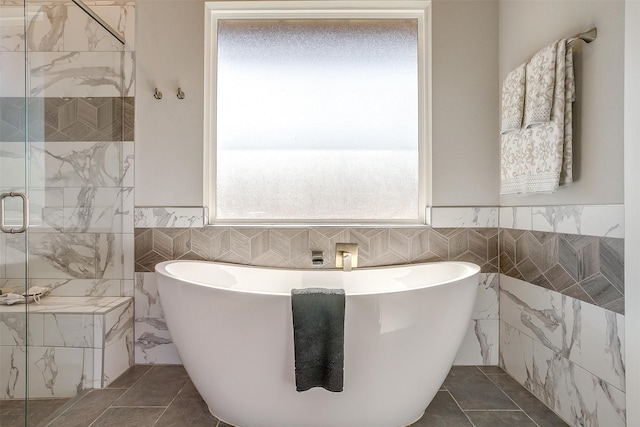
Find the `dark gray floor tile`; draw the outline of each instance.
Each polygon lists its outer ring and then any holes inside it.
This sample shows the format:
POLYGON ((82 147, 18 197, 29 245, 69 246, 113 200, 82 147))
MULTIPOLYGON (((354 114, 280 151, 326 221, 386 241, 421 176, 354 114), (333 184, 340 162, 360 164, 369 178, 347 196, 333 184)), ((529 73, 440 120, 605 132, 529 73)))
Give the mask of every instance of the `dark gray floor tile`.
POLYGON ((490 373, 503 374, 505 373, 503 369, 501 367, 497 366, 478 366, 477 368, 481 370, 482 372, 486 374, 490 373))
POLYGON ((129 388, 142 377, 151 369, 152 365, 134 365, 109 385, 108 388, 129 388))
POLYGON ((46 425, 49 427, 87 427, 87 420, 94 420, 100 416, 119 396, 123 394, 124 390, 118 389, 102 389, 100 390, 92 390, 83 396, 68 409, 63 413, 46 425))
POLYGON ((423 416, 415 423, 410 427, 472 427, 472 425, 453 399, 448 391, 439 391, 436 395, 433 400, 427 408, 423 416))
POLYGON ((113 406, 168 406, 182 388, 188 379, 187 374, 183 367, 179 365, 173 366, 154 366, 115 402, 113 406))
MULTIPOLYGON (((66 403, 70 399, 39 399, 28 401, 27 418, 26 426, 37 426, 54 412, 66 403)), ((25 427, 25 404, 24 400, 4 400, 0 402, 0 426, 5 427, 25 427)))
POLYGON ((28 402, 27 417, 28 422, 27 423, 28 426, 36 426, 49 417, 53 413, 70 400, 68 399, 44 399, 40 400, 31 400, 28 402))
POLYGON ((152 427, 162 414, 165 408, 143 407, 145 408, 137 407, 133 408, 127 407, 110 408, 101 415, 90 427, 121 427, 125 426, 146 427, 152 427))
POLYGON ((520 427, 538 427, 523 411, 466 411, 466 415, 470 418, 475 427, 511 427, 515 426, 520 427))
POLYGON ((510 399, 496 386, 475 366, 454 366, 451 370, 444 383, 447 389, 463 410, 487 410, 498 409, 513 410, 518 409, 510 399))
POLYGON ((491 373, 487 375, 491 381, 499 387, 524 411, 541 427, 556 427, 567 426, 567 424, 545 405, 515 380, 505 373, 491 373))
POLYGON ((155 427, 173 427, 194 426, 203 427, 208 426, 215 427, 219 421, 215 417, 211 415, 206 404, 190 380, 189 380, 158 421, 155 427))
MULTIPOLYGON (((163 427, 232 427, 210 415, 206 405, 180 365, 144 366, 138 365, 127 372, 107 389, 87 391, 76 399, 68 399, 30 400, 29 426, 70 427, 146 426, 163 427), (49 416, 36 425, 38 414, 49 416)), ((523 387, 497 366, 453 367, 443 386, 420 419, 411 427, 497 427, 501 426, 526 427, 567 427, 565 423, 523 387)), ((0 401, 0 427, 24 427, 24 401, 0 401)))
POLYGON ((25 411, 25 400, 0 400, 0 421, 1 419, 0 426, 5 427, 23 427, 25 423, 25 419, 24 415, 25 411))

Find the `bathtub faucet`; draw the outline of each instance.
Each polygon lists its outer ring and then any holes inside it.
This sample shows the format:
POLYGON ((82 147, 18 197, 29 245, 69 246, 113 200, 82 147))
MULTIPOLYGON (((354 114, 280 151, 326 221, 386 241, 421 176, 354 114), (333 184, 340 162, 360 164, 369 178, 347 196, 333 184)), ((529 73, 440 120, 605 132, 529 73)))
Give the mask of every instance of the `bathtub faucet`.
POLYGON ((357 244, 353 243, 336 243, 336 268, 342 268, 343 271, 350 271, 355 268, 357 268, 358 260, 358 248, 357 244))

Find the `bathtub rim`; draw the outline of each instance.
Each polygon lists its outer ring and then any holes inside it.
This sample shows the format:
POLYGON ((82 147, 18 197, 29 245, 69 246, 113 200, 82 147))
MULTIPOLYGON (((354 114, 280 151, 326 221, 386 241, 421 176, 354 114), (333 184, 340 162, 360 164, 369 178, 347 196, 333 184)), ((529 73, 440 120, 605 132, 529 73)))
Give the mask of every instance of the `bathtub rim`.
MULTIPOLYGON (((335 268, 327 269, 312 269, 281 267, 250 265, 215 261, 195 260, 169 260, 155 264, 154 274, 160 274, 168 278, 195 285, 222 291, 253 295, 280 297, 285 296, 290 298, 291 292, 268 291, 231 288, 187 279, 176 275, 169 272, 166 267, 171 264, 180 263, 210 264, 238 268, 244 268, 256 270, 291 271, 306 273, 315 273, 330 272, 339 273, 343 271, 335 268)), ((415 266, 435 266, 445 264, 454 264, 464 266, 464 274, 453 276, 447 280, 426 285, 402 289, 379 290, 367 292, 346 292, 346 297, 357 296, 367 296, 386 295, 417 291, 438 287, 457 282, 463 281, 481 273, 481 267, 477 264, 465 261, 439 261, 435 262, 429 262, 381 266, 361 267, 350 272, 343 272, 343 274, 355 274, 359 271, 369 271, 408 268, 415 266)))

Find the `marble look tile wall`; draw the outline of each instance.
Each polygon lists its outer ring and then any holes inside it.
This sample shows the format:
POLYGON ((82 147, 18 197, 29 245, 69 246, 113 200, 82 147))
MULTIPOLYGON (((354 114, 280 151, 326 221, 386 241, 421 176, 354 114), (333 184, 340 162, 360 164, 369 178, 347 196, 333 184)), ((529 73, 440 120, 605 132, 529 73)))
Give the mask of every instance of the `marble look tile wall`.
POLYGON ((570 206, 535 206, 501 207, 499 211, 500 228, 549 232, 607 237, 624 238, 624 205, 574 205, 570 206))
POLYGON ((27 35, 28 47, 25 43, 22 6, 6 4, 1 6, 3 15, 15 18, 2 20, 2 38, 0 42, 0 61, 3 65, 3 78, 0 87, 0 97, 22 97, 27 86, 31 97, 107 97, 134 96, 134 57, 133 53, 135 12, 135 5, 109 5, 95 6, 95 11, 100 14, 107 23, 127 37, 127 45, 123 46, 75 5, 57 3, 30 3, 27 7, 28 16, 27 35), (29 67, 25 81, 24 60, 25 47, 27 51, 29 67))
MULTIPOLYGON (((208 209, 200 207, 135 207, 135 228, 173 228, 202 227, 208 223, 208 209)), ((429 207, 427 211, 427 225, 436 228, 498 228, 499 207, 429 207)))
POLYGON ((617 238, 506 229, 500 229, 500 272, 508 276, 527 281, 541 287, 551 289, 595 305, 620 313, 624 313, 624 239, 617 238))
POLYGON ((624 295, 624 210, 622 205, 600 206, 508 207, 500 208, 500 365, 572 426, 598 425, 625 426, 624 295))
MULTIPOLYGON (((53 287, 58 295, 126 295, 125 289, 133 290, 133 192, 131 171, 133 142, 46 142, 38 144, 30 144, 30 195, 29 276, 39 284, 53 287)), ((21 236, 3 235, 5 267, 0 276, 0 286, 11 289, 25 274, 22 264, 27 249, 21 236)), ((16 154, 3 159, 4 165, 11 167, 11 161, 22 162, 19 144, 0 143, 6 153, 15 148, 16 154)), ((6 176, 2 175, 3 190, 18 189, 24 184, 24 176, 6 176)), ((7 215, 13 214, 10 208, 7 215)))
POLYGON ((500 279, 501 292, 500 303, 500 364, 503 368, 572 426, 602 426, 613 427, 626 425, 625 387, 624 316, 569 296, 503 275, 500 279))
POLYGON ((181 360, 176 347, 172 340, 165 321, 159 297, 155 273, 136 273, 135 290, 135 363, 140 364, 182 364, 181 360))
MULTIPOLYGON (((28 241, 16 235, 0 235, 0 288, 22 294, 28 276, 27 286, 47 286, 53 289, 50 296, 44 297, 40 312, 34 313, 35 305, 29 311, 29 397, 68 397, 87 387, 100 387, 108 383, 133 364, 133 301, 102 311, 84 312, 86 296, 105 302, 124 295, 133 296, 134 282, 133 233, 133 126, 135 5, 131 3, 93 2, 94 10, 126 37, 129 43, 124 47, 70 2, 28 2, 27 38, 23 35, 22 2, 0 1, 1 22, 0 57, 0 191, 24 191, 28 183, 31 228, 28 241), (60 297, 71 305, 67 309, 53 303, 60 297), (23 263, 28 254, 28 271, 23 263)), ((24 343, 10 342, 17 334, 5 329, 1 332, 0 379, 3 385, 0 397, 20 397, 24 381, 14 381, 26 368, 24 343)), ((0 312, 0 328, 20 328, 26 316, 12 314, 3 306, 0 312)), ((21 209, 8 203, 5 220, 12 222, 21 216, 21 209)))
POLYGON ((201 228, 205 226, 205 217, 207 219, 206 208, 198 207, 135 207, 135 228, 182 228, 199 227, 201 228))
MULTIPOLYGON (((456 361, 458 365, 498 364, 498 321, 497 228, 355 228, 335 227, 283 228, 231 227, 193 227, 189 228, 136 228, 135 246, 136 268, 135 298, 136 302, 136 363, 181 363, 166 326, 159 301, 153 268, 158 262, 174 259, 198 259, 266 266, 297 268, 311 268, 311 249, 324 250, 325 264, 322 268, 335 268, 335 243, 340 242, 353 242, 359 245, 359 263, 362 267, 448 260, 465 260, 481 265, 482 271, 477 302, 465 341, 456 361)), ((159 212, 171 221, 180 221, 176 211, 168 208, 159 212)), ((153 217, 147 216, 144 223, 150 224, 153 217)), ((148 207, 145 213, 154 213, 148 207)), ((450 225, 456 223, 448 219, 450 225)))
POLYGON ((0 314, 0 398, 21 398, 25 396, 25 372, 29 369, 28 388, 30 398, 74 397, 82 389, 106 386, 130 367, 133 363, 133 318, 134 314, 132 298, 110 297, 85 298, 81 297, 45 297, 41 302, 30 306, 28 317, 28 330, 23 306, 3 306, 0 314))

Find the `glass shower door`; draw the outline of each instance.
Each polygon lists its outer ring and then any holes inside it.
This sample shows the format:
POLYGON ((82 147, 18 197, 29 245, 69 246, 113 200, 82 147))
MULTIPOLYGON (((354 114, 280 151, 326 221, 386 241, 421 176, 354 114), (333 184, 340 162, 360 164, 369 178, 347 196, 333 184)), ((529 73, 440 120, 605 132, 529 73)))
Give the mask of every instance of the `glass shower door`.
POLYGON ((28 145, 27 141, 28 115, 26 78, 27 70, 25 41, 26 15, 26 2, 0 5, 0 231, 0 307, 0 425, 18 426, 26 424, 28 385, 28 348, 30 339, 28 331, 28 309, 23 294, 27 291, 28 251, 28 234, 26 230, 28 214, 28 145))
MULTIPOLYGON (((0 304, 0 427, 45 425, 61 406, 85 390, 103 386, 108 373, 103 362, 108 349, 103 339, 102 320, 96 309, 102 297, 122 297, 125 284, 124 257, 125 226, 132 231, 127 203, 133 204, 131 177, 125 174, 132 155, 132 134, 132 99, 123 96, 131 91, 132 53, 80 6, 65 2, 17 0, 0 3, 0 194, 6 194, 2 200, 2 226, 8 233, 0 232, 0 287, 5 294, 27 295, 34 286, 48 289, 41 302, 24 299, 13 305, 0 304), (22 233, 27 217, 30 228, 22 233)), ((96 7, 113 24, 117 24, 133 6, 108 6, 96 7)))

